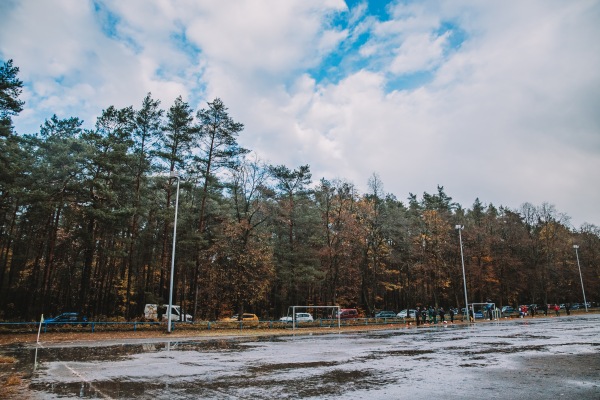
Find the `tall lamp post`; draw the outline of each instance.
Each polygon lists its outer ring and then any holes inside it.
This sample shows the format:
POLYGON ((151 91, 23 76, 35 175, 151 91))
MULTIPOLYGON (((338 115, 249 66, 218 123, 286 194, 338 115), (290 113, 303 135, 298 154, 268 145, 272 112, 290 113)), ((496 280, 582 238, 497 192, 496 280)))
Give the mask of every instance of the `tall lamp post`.
POLYGON ((588 312, 587 302, 586 299, 585 294, 583 281, 581 271, 580 264, 578 256, 578 250, 579 246, 577 245, 573 245, 574 250, 575 249, 578 267, 580 278, 583 296, 585 308, 586 312, 588 312))
POLYGON ((465 302, 465 311, 467 314, 467 321, 471 322, 470 321, 470 317, 468 305, 467 289, 466 278, 464 260, 463 252, 462 239, 461 232, 463 228, 464 230, 464 226, 460 225, 456 225, 455 228, 457 231, 458 229, 461 254, 462 271, 463 277, 464 288, 465 302))
POLYGON ((178 207, 179 189, 179 185, 180 179, 177 171, 171 171, 169 180, 173 179, 177 179, 176 200, 175 206, 174 227, 173 232, 172 255, 171 264, 170 281, 169 298, 168 319, 168 323, 167 332, 171 334, 172 328, 171 324, 172 318, 172 303, 173 291, 174 271, 175 259, 176 239, 177 221, 178 207))

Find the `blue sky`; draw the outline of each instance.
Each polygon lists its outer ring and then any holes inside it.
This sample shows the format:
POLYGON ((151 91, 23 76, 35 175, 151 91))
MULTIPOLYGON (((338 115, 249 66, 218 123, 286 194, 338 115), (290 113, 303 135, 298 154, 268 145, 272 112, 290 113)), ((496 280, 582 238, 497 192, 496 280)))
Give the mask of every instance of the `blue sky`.
POLYGON ((245 0, 220 1, 214 0, 95 0, 24 0, 0 2, 0 59, 13 59, 26 86, 23 95, 27 108, 14 120, 18 133, 31 133, 55 113, 59 118, 80 117, 90 129, 99 113, 110 105, 138 107, 148 91, 167 109, 180 94, 195 110, 219 96, 229 108, 231 115, 247 127, 238 140, 267 162, 295 167, 309 163, 314 178, 346 179, 365 192, 369 177, 377 173, 383 182, 385 191, 405 200, 409 193, 435 192, 438 185, 463 206, 470 207, 475 199, 516 209, 523 203, 550 203, 571 217, 575 228, 586 222, 600 225, 600 45, 600 2, 593 0, 546 0, 487 2, 472 0, 441 1, 245 0))

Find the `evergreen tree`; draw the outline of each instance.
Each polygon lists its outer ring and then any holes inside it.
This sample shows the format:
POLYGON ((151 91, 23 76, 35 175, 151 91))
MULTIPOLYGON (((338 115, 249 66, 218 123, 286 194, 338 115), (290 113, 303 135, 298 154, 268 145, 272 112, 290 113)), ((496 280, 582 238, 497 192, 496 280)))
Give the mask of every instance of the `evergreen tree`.
POLYGON ((109 314, 116 308, 122 313, 126 308, 126 295, 122 290, 122 282, 126 281, 128 272, 125 266, 126 246, 123 239, 131 214, 133 178, 131 172, 134 161, 131 155, 133 120, 134 112, 131 106, 120 110, 110 105, 98 118, 94 130, 86 131, 81 135, 87 150, 86 159, 85 176, 82 184, 86 191, 81 216, 81 226, 85 227, 81 238, 83 258, 80 270, 80 283, 78 306, 80 310, 92 315, 107 312, 108 305, 112 303, 109 314))
POLYGON ((275 230, 274 234, 277 242, 275 251, 277 274, 278 279, 274 288, 276 309, 284 308, 289 305, 305 304, 310 301, 314 294, 315 286, 320 275, 318 264, 318 244, 314 242, 317 235, 317 224, 320 218, 313 210, 309 186, 311 179, 310 167, 306 165, 293 170, 281 165, 269 168, 276 185, 278 207, 275 219, 275 230))
POLYGON ((19 71, 18 67, 13 66, 13 61, 12 59, 0 64, 0 137, 6 137, 10 135, 13 129, 11 116, 20 113, 23 108, 24 102, 18 99, 18 98, 22 92, 23 83, 17 77, 19 71))
POLYGON ((128 234, 129 238, 127 268, 126 301, 127 315, 130 316, 141 313, 144 302, 143 295, 147 289, 146 274, 139 274, 144 265, 149 264, 152 257, 152 246, 143 246, 138 242, 139 230, 142 219, 148 212, 148 200, 149 196, 148 177, 153 172, 153 154, 152 149, 159 137, 163 123, 162 118, 165 112, 159 108, 160 100, 153 100, 149 92, 144 99, 140 110, 135 111, 132 134, 133 144, 133 155, 136 160, 133 166, 133 173, 135 182, 132 215, 128 234), (132 311, 132 291, 135 283, 136 298, 140 301, 137 307, 132 311), (132 281, 137 276, 136 282, 132 281))
MULTIPOLYGON (((166 122, 156 144, 156 154, 161 164, 171 173, 176 173, 181 176, 188 170, 197 133, 197 129, 194 125, 193 109, 179 96, 168 110, 166 117, 166 122)), ((160 258, 158 290, 158 298, 167 299, 169 278, 168 259, 171 250, 169 244, 169 233, 172 229, 173 214, 169 211, 173 198, 173 186, 169 183, 165 186, 166 192, 166 206, 163 214, 160 258)), ((153 277, 155 275, 152 270, 147 276, 153 277)), ((153 282, 149 282, 147 286, 154 286, 153 282)), ((174 284, 175 291, 178 286, 174 284)))
POLYGON ((202 185, 199 215, 198 220, 198 233, 202 241, 197 249, 196 262, 193 281, 194 285, 194 314, 197 314, 200 278, 200 271, 202 263, 206 261, 206 250, 210 244, 206 235, 207 221, 207 207, 210 192, 219 186, 217 175, 218 171, 223 168, 235 168, 239 162, 239 157, 249 152, 238 145, 237 138, 244 128, 243 124, 235 121, 229 116, 227 106, 217 97, 213 102, 208 102, 208 108, 199 110, 196 115, 199 122, 198 146, 200 151, 199 155, 195 157, 195 168, 203 181, 202 185))

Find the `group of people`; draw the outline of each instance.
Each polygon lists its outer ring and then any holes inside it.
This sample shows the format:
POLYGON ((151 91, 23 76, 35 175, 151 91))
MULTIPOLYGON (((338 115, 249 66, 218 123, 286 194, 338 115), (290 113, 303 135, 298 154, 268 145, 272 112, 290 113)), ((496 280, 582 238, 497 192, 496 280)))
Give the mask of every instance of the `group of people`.
MULTIPOLYGON (((550 312, 554 311, 556 316, 560 316, 560 306, 557 304, 553 305, 547 305, 540 310, 536 305, 528 306, 520 306, 519 311, 521 316, 529 315, 533 317, 540 312, 547 316, 549 311, 550 312)), ((567 315, 570 315, 570 308, 571 308, 570 304, 565 304, 565 310, 567 315)))
MULTIPOLYGON (((418 326, 421 324, 431 323, 435 324, 438 323, 438 316, 440 323, 446 323, 445 318, 446 312, 443 307, 435 308, 431 306, 427 307, 422 307, 418 306, 415 311, 415 317, 416 325, 418 326)), ((451 307, 448 312, 449 316, 450 322, 453 323, 455 314, 454 310, 451 307)))

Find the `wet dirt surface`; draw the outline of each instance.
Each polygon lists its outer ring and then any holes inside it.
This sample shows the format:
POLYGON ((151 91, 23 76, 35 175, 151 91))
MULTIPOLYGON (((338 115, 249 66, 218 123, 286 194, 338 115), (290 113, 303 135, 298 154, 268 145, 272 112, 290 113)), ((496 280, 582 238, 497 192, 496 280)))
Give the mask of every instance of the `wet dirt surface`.
POLYGON ((229 338, 194 340, 143 339, 128 343, 106 342, 91 344, 12 345, 0 347, 0 354, 14 356, 18 361, 13 368, 27 372, 27 397, 34 399, 77 398, 149 399, 371 399, 409 398, 422 399, 436 396, 446 399, 600 399, 600 314, 571 317, 509 320, 468 325, 448 325, 367 332, 249 338, 229 338))

